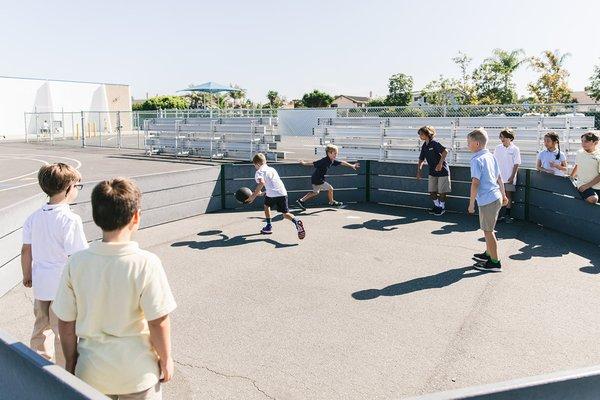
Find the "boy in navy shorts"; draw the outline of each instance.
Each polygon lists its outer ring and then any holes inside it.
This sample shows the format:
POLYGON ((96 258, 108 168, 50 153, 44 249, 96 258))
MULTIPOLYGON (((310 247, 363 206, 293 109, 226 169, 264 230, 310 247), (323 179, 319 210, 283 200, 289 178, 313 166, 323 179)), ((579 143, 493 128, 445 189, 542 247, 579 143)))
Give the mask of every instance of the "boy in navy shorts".
POLYGON ((304 239, 305 235, 305 231, 302 221, 297 219, 289 211, 287 192, 285 187, 279 175, 275 169, 267 165, 266 158, 262 153, 258 153, 253 158, 253 163, 256 169, 255 178, 257 185, 252 195, 245 202, 249 204, 253 202, 256 197, 265 195, 264 208, 266 222, 266 226, 260 230, 262 234, 271 234, 272 230, 270 209, 274 208, 283 214, 284 218, 293 222, 296 228, 299 239, 304 239), (261 191, 264 186, 267 193, 261 191))
POLYGON ((302 210, 306 210, 305 202, 317 196, 322 190, 326 190, 328 195, 328 202, 330 206, 341 207, 343 203, 334 200, 334 188, 325 180, 325 176, 329 167, 342 165, 356 170, 360 167, 360 163, 351 164, 345 161, 340 161, 336 160, 338 153, 338 147, 329 143, 326 147, 326 157, 313 162, 300 161, 300 164, 304 166, 314 166, 315 170, 311 177, 311 182, 313 190, 300 199, 296 202, 302 210))

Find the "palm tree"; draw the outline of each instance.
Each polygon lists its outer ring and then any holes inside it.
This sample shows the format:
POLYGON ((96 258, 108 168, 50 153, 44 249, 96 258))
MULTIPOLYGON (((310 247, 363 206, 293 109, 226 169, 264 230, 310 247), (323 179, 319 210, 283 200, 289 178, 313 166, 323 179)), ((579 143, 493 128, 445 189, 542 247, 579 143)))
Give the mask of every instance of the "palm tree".
POLYGON ((512 81, 512 75, 521 65, 529 60, 525 55, 524 51, 520 49, 513 50, 509 52, 501 49, 495 49, 493 52, 494 56, 485 60, 491 67, 493 72, 495 72, 501 75, 504 85, 504 90, 509 91, 512 81))

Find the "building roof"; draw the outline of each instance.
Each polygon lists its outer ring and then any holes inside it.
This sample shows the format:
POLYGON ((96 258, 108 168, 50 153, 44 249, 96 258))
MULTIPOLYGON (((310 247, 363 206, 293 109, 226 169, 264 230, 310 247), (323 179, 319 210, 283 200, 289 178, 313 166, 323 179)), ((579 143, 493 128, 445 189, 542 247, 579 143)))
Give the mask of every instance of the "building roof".
POLYGON ((100 84, 120 86, 130 86, 129 84, 119 83, 101 82, 81 81, 54 79, 38 78, 24 77, 4 76, 0 76, 0 78, 12 79, 29 80, 37 80, 41 81, 60 82, 78 83, 93 84, 100 84))
POLYGON ((359 103, 366 103, 370 101, 371 99, 372 98, 361 96, 341 95, 339 95, 335 98, 337 99, 341 97, 344 97, 354 102, 359 103))
POLYGON ((599 102, 590 97, 588 93, 585 91, 573 91, 571 94, 573 98, 577 103, 582 104, 600 104, 599 102))

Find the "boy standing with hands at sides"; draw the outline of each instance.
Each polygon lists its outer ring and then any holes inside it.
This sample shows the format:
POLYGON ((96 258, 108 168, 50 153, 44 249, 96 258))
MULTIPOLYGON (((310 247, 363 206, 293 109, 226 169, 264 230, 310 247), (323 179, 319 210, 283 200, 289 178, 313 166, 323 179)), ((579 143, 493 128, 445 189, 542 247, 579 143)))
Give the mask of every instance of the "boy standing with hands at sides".
POLYGON ((296 202, 302 210, 306 210, 305 202, 317 196, 323 190, 327 190, 328 202, 329 205, 335 207, 342 207, 344 203, 334 200, 334 189, 325 179, 326 171, 332 166, 337 166, 341 165, 356 170, 360 167, 360 163, 351 164, 345 161, 341 161, 335 160, 339 153, 337 145, 328 144, 325 149, 326 153, 326 157, 313 162, 300 161, 300 164, 304 166, 314 166, 315 170, 311 176, 312 192, 308 193, 296 202))
POLYGON ((58 319, 50 307, 55 298, 64 267, 71 255, 88 247, 84 233, 81 218, 70 210, 69 204, 73 202, 82 188, 80 174, 75 168, 63 163, 42 166, 38 173, 38 181, 41 188, 49 197, 49 201, 27 218, 23 228, 23 243, 21 253, 21 263, 23 275, 23 285, 28 288, 33 287, 35 321, 30 344, 32 349, 45 358, 64 367, 64 361, 58 326, 58 319), (50 343, 53 336, 54 346, 50 343))
POLYGON ((472 179, 468 212, 472 215, 475 211, 475 199, 478 203, 480 227, 484 232, 487 251, 473 256, 478 261, 473 267, 479 270, 488 271, 501 271, 501 265, 498 254, 497 241, 494 230, 498 215, 502 206, 509 204, 505 193, 503 181, 499 165, 496 159, 486 147, 488 139, 487 132, 481 127, 468 134, 467 140, 469 150, 474 154, 470 163, 472 179))
POLYGON ((504 214, 499 217, 507 223, 510 223, 514 221, 510 215, 512 204, 512 195, 516 190, 516 181, 517 173, 521 162, 520 150, 513 142, 515 138, 514 130, 507 128, 500 132, 500 136, 501 144, 497 146, 494 152, 494 156, 499 164, 501 176, 503 181, 506 195, 509 203, 506 205, 504 214))
POLYGON ((133 181, 125 178, 117 178, 96 184, 91 197, 93 220, 102 230, 102 241, 93 242, 90 248, 71 257, 62 276, 58 292, 52 307, 59 319, 59 325, 67 370, 112 399, 150 399, 157 400, 162 398, 160 383, 169 381, 175 371, 171 354, 170 327, 169 315, 176 307, 162 264, 157 256, 140 248, 130 237, 139 229, 141 192, 133 181))
POLYGON ((571 177, 577 176, 577 180, 578 190, 582 198, 590 204, 595 204, 599 201, 600 195, 600 150, 597 145, 600 138, 595 132, 588 132, 581 136, 582 148, 576 155, 576 164, 572 172, 571 177))
POLYGON ((423 126, 418 131, 419 138, 424 142, 419 157, 416 176, 417 180, 421 180, 421 171, 424 163, 427 161, 429 171, 428 184, 428 191, 435 206, 429 210, 430 213, 439 216, 445 214, 445 203, 447 194, 451 192, 451 188, 450 171, 446 159, 448 152, 446 148, 434 139, 436 132, 432 126, 423 126))
POLYGON ((289 211, 287 191, 279 175, 275 169, 267 165, 266 158, 263 153, 257 153, 252 160, 256 170, 255 179, 257 185, 253 193, 245 202, 249 204, 253 202, 256 197, 265 195, 264 208, 266 224, 261 230, 262 234, 272 234, 271 216, 270 209, 272 207, 283 214, 284 218, 290 220, 295 225, 299 239, 304 239, 306 234, 302 221, 297 219, 289 211), (261 190, 264 186, 266 189, 266 194, 261 190))

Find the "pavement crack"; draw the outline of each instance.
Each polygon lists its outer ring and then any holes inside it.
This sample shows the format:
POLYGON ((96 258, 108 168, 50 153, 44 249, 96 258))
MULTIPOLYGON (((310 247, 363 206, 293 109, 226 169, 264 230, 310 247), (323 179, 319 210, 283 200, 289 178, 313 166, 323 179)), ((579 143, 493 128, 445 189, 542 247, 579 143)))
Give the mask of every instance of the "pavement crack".
POLYGON ((239 375, 233 375, 224 373, 213 369, 203 365, 198 365, 187 363, 182 362, 175 360, 173 361, 179 365, 197 369, 203 369, 208 371, 214 374, 225 378, 232 379, 240 379, 245 380, 249 382, 253 385, 255 389, 266 397, 272 400, 276 400, 276 398, 270 395, 260 388, 255 380, 251 378, 245 376, 239 375))

